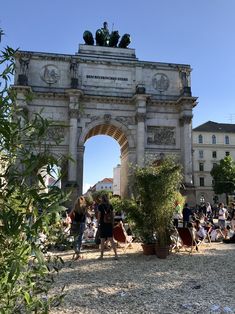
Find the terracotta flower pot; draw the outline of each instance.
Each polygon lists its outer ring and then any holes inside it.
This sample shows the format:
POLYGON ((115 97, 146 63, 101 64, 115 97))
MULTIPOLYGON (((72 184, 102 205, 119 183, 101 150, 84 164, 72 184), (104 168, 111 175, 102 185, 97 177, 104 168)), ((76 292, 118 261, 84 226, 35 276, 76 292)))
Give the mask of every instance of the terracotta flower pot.
POLYGON ((153 255, 157 254, 155 252, 155 248, 156 244, 154 243, 149 243, 151 244, 145 243, 143 243, 142 246, 143 250, 143 254, 146 255, 153 255))
POLYGON ((169 254, 169 246, 163 247, 159 247, 159 245, 155 245, 155 249, 156 255, 157 257, 162 259, 166 259, 169 254))

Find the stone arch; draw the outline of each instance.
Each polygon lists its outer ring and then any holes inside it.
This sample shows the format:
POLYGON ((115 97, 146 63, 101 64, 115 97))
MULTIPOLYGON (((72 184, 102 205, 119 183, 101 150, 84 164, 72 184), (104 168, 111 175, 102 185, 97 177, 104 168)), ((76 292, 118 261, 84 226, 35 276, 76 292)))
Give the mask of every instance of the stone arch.
POLYGON ((107 122, 103 119, 98 119, 98 120, 91 122, 87 127, 83 129, 81 134, 79 138, 78 145, 79 147, 83 146, 87 139, 88 139, 93 136, 98 135, 106 135, 110 136, 116 140, 119 144, 121 148, 121 152, 125 152, 126 148, 130 148, 131 149, 135 147, 135 143, 132 135, 130 134, 130 130, 123 124, 113 119, 111 119, 107 122))
POLYGON ((136 161, 133 158, 133 151, 135 147, 135 143, 132 135, 127 127, 118 121, 111 119, 108 122, 103 119, 99 119, 92 122, 86 127, 82 131, 79 138, 78 143, 78 165, 80 165, 79 173, 82 177, 78 178, 79 186, 82 186, 83 182, 83 161, 84 145, 87 140, 92 137, 98 135, 106 135, 111 137, 119 143, 121 152, 121 171, 120 175, 121 179, 121 196, 126 196, 130 193, 128 191, 129 169, 129 164, 136 161))

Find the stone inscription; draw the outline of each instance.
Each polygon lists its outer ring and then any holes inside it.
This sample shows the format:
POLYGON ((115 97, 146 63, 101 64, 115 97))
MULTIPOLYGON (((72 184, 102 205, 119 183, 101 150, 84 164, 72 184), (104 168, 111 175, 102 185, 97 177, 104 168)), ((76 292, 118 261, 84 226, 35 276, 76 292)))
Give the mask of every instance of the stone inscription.
POLYGON ((147 126, 147 144, 162 145, 174 145, 176 144, 175 135, 175 128, 173 127, 153 126, 147 126))
POLYGON ((128 78, 120 77, 105 76, 91 75, 86 75, 86 78, 91 79, 97 79, 108 80, 117 81, 115 80, 120 81, 128 81, 128 78))
POLYGON ((124 70, 120 70, 116 68, 106 69, 108 68, 86 68, 83 73, 82 76, 82 84, 89 86, 93 86, 97 87, 97 86, 110 88, 111 87, 116 88, 120 87, 121 88, 130 88, 132 85, 132 73, 129 71, 124 70))

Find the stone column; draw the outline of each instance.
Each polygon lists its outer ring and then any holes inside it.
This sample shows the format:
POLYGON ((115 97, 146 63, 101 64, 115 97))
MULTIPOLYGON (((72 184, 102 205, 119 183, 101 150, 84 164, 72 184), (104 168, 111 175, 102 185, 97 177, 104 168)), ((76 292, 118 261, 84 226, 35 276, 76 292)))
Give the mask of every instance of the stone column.
POLYGON ((67 90, 67 93, 69 97, 69 123, 70 127, 69 136, 69 155, 71 159, 71 160, 68 161, 68 182, 71 186, 73 184, 76 186, 78 182, 77 181, 78 174, 77 173, 78 165, 77 167, 78 159, 77 161, 78 141, 78 126, 80 107, 81 107, 79 102, 81 94, 83 93, 79 90, 75 90, 71 89, 72 90, 67 90))
POLYGON ((17 116, 20 120, 21 125, 22 127, 25 123, 25 119, 28 115, 29 110, 28 105, 28 100, 27 98, 30 93, 32 93, 31 87, 27 86, 19 86, 17 85, 12 87, 13 92, 16 93, 16 107, 19 112, 17 112, 17 116))
POLYGON ((182 146, 181 144, 182 154, 182 159, 184 170, 184 178, 185 184, 191 186, 192 184, 192 170, 193 172, 192 158, 192 114, 188 113, 182 112, 179 120, 181 129, 181 138, 182 146))
POLYGON ((80 196, 83 192, 83 160, 84 156, 85 146, 79 146, 78 149, 78 174, 79 172, 78 181, 78 192, 80 196))
POLYGON ((147 95, 143 94, 136 94, 134 97, 134 101, 136 105, 136 122, 137 126, 136 135, 136 152, 137 158, 136 158, 138 166, 144 166, 145 158, 145 129, 146 109, 146 103, 147 95))

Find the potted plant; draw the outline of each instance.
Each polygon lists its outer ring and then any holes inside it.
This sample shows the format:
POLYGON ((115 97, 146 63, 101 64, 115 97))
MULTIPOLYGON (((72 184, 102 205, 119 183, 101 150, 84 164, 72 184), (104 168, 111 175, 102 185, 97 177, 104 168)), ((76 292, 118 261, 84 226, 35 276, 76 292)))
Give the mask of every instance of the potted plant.
POLYGON ((151 215, 149 215, 149 211, 146 207, 142 206, 141 202, 137 200, 137 201, 132 200, 130 204, 132 205, 125 208, 126 218, 134 234, 134 237, 138 239, 142 244, 143 252, 144 255, 151 255, 155 254, 155 251, 156 239, 154 235, 154 231, 153 226, 151 219, 151 215))
POLYGON ((163 257, 160 253, 164 253, 164 259, 169 252, 170 236, 172 225, 172 218, 174 210, 174 205, 177 193, 179 190, 182 177, 180 165, 176 163, 172 157, 167 157, 154 164, 148 165, 144 167, 136 167, 134 172, 135 184, 135 193, 138 197, 140 214, 142 215, 143 221, 142 229, 149 230, 153 237, 156 235, 156 255, 161 258, 163 257))

